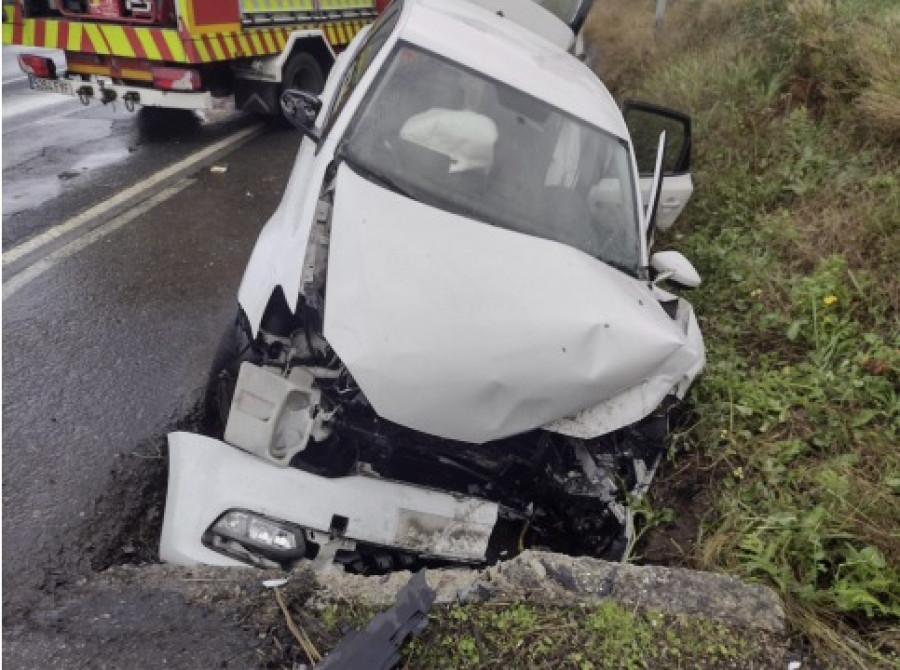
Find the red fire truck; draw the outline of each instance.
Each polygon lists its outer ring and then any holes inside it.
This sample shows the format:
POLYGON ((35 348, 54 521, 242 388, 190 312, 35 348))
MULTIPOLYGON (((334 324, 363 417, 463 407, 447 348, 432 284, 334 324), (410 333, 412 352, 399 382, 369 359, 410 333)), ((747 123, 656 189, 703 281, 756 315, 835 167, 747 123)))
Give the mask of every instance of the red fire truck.
POLYGON ((201 110, 227 107, 232 99, 236 108, 267 114, 280 113, 279 96, 282 88, 299 88, 319 93, 336 55, 385 6, 389 0, 3 0, 3 43, 64 50, 67 69, 58 73, 53 60, 43 55, 22 53, 18 60, 33 89, 77 96, 85 105, 94 100, 105 104, 118 101, 131 111, 138 105, 201 110))

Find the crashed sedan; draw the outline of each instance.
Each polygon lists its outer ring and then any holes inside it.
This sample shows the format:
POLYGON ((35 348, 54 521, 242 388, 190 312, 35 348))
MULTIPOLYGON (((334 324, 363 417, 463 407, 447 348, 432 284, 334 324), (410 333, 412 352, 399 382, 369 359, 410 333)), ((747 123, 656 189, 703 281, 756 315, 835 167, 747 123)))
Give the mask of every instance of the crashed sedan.
POLYGON ((180 564, 343 567, 363 574, 412 567, 423 562, 481 564, 508 557, 529 546, 620 559, 634 532, 628 502, 645 491, 665 450, 670 419, 705 362, 702 337, 690 303, 659 286, 665 281, 688 288, 701 282, 688 261, 675 251, 648 253, 654 229, 669 224, 684 203, 691 128, 686 116, 649 105, 632 105, 625 115, 652 121, 653 147, 636 151, 622 113, 596 75, 563 49, 503 14, 463 0, 397 0, 336 61, 323 92, 286 91, 282 103, 305 135, 281 205, 262 231, 239 288, 239 315, 224 336, 210 379, 206 408, 220 428, 209 436, 181 432, 169 435, 170 473, 160 553, 164 561, 180 564), (638 167, 642 155, 650 156, 652 175, 638 167))

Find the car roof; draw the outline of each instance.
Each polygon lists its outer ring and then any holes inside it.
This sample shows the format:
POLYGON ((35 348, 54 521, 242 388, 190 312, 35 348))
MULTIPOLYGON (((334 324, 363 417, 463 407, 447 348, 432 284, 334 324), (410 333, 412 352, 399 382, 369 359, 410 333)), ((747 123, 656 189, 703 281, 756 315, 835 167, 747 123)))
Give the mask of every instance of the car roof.
POLYGON ((438 54, 545 101, 570 114, 617 136, 627 139, 628 134, 618 106, 598 77, 579 60, 523 27, 466 0, 405 0, 399 27, 399 38, 438 54))

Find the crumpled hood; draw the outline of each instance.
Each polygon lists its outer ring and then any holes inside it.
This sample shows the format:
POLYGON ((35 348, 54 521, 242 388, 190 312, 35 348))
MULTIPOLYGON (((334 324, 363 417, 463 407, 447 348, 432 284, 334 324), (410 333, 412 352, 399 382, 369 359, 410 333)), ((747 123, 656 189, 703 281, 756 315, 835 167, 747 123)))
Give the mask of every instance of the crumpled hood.
POLYGON ((367 181, 343 164, 338 171, 330 241, 324 333, 380 417, 440 437, 478 443, 521 433, 574 414, 649 381, 662 367, 676 384, 698 358, 685 355, 685 329, 666 315, 646 285, 566 245, 501 229, 416 202, 367 181))

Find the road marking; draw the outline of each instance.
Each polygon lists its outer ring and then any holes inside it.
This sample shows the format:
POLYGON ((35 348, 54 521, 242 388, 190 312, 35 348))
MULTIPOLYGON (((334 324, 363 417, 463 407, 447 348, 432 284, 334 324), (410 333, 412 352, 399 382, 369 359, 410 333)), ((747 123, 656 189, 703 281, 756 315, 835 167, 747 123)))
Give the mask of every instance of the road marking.
POLYGON ((167 179, 201 162, 228 147, 261 132, 263 125, 258 124, 239 131, 207 147, 129 187, 107 200, 96 205, 68 220, 16 246, 2 254, 2 266, 6 267, 10 263, 36 251, 47 244, 86 225, 98 217, 123 206, 128 201, 149 191, 167 179))
POLYGON ((19 82, 28 80, 28 75, 21 75, 23 76, 18 76, 5 79, 2 80, 2 84, 5 85, 19 82))
POLYGON ((51 268, 97 241, 116 231, 178 193, 196 181, 195 179, 184 179, 164 190, 89 232, 75 239, 64 246, 47 255, 3 283, 2 297, 4 301, 25 286, 51 268))

